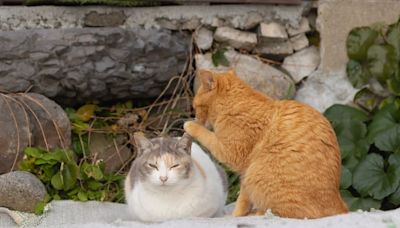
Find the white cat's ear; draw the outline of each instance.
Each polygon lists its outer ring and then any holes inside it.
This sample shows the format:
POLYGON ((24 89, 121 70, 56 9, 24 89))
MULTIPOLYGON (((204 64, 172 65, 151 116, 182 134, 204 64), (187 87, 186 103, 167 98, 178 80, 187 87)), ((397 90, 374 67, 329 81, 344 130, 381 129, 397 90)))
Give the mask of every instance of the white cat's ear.
POLYGON ((179 140, 177 144, 177 148, 178 148, 185 150, 189 155, 191 152, 192 138, 193 137, 186 133, 184 133, 182 137, 179 140))
POLYGON ((216 82, 213 74, 211 71, 199 69, 197 72, 197 76, 198 76, 205 90, 209 91, 215 88, 216 88, 216 82))
POLYGON ((150 140, 145 137, 143 133, 139 132, 135 132, 134 135, 134 140, 138 150, 138 153, 141 154, 146 151, 149 151, 153 146, 153 145, 150 140))

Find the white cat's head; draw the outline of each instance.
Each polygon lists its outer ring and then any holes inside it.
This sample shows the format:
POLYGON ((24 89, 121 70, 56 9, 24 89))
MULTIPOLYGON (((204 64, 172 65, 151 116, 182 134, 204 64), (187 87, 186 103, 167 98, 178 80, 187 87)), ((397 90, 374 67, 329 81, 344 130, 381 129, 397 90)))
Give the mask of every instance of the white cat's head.
POLYGON ((137 148, 138 155, 133 164, 134 168, 132 171, 137 173, 130 173, 130 175, 135 175, 132 181, 137 180, 155 187, 165 188, 175 186, 183 183, 188 180, 192 172, 191 146, 192 142, 190 135, 185 134, 180 138, 174 138, 164 137, 154 138, 150 140, 144 136, 139 134, 135 134, 134 137, 137 148))

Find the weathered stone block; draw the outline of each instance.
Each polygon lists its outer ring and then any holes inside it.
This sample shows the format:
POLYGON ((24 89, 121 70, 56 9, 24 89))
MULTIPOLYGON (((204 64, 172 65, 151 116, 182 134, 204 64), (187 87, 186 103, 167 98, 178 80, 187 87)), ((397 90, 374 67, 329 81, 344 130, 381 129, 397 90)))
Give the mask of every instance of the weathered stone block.
POLYGON ((278 23, 274 22, 269 22, 271 23, 260 23, 259 29, 259 33, 260 37, 271 38, 283 39, 287 39, 288 37, 288 33, 286 32, 286 28, 282 25, 278 23))
POLYGON ((299 26, 297 27, 289 26, 288 31, 288 32, 290 36, 294 36, 299 34, 309 32, 311 30, 308 19, 304 17, 300 20, 299 26))
POLYGON ((116 11, 108 13, 100 13, 96 11, 92 11, 85 15, 84 20, 84 24, 85 26, 94 27, 110 27, 123 25, 126 19, 126 16, 123 11, 116 11))
POLYGON ((31 87, 31 91, 42 94, 64 104, 73 104, 82 103, 94 100, 103 101, 144 97, 157 97, 168 82, 170 78, 180 73, 184 66, 190 43, 189 34, 156 29, 145 29, 139 28, 126 30, 119 28, 88 28, 84 29, 34 30, 0 32, 0 89, 12 92, 19 92, 24 91, 31 87))
POLYGON ((320 57, 318 49, 314 46, 310 47, 302 50, 292 55, 285 58, 281 68, 283 68, 288 71, 296 83, 300 82, 304 77, 308 76, 314 71, 315 71, 318 66, 320 62, 320 57))
POLYGON ((260 41, 254 51, 255 53, 269 55, 276 55, 284 57, 293 53, 293 47, 291 42, 283 40, 271 39, 262 39, 264 40, 260 41))
POLYGON ((217 41, 229 44, 231 46, 238 49, 252 50, 256 45, 257 43, 257 35, 254 33, 237 30, 229 27, 218 27, 214 34, 214 39, 217 41))
POLYGON ((213 41, 213 32, 203 27, 196 31, 195 30, 194 38, 196 43, 199 48, 203 50, 207 50, 211 48, 213 41))
POLYGON ((309 45, 309 41, 307 37, 307 36, 303 33, 290 38, 290 41, 292 45, 293 49, 297 51, 307 47, 309 45))
MULTIPOLYGON (((212 64, 211 53, 208 53, 203 55, 199 54, 195 56, 196 64, 197 69, 207 69, 217 71, 225 71, 229 69, 234 69, 238 76, 253 88, 273 98, 278 99, 291 98, 295 92, 295 86, 292 79, 289 76, 273 67, 251 56, 247 55, 241 54, 233 50, 230 50, 224 53, 230 63, 229 67, 220 66, 216 67, 212 64)), ((198 86, 198 82, 195 82, 195 89, 198 86)))

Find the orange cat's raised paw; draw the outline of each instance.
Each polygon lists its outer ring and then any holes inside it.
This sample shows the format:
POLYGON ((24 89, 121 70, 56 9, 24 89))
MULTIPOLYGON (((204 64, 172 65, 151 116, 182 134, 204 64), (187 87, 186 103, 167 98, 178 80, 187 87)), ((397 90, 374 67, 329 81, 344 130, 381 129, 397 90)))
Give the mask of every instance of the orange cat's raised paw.
POLYGON ((183 127, 185 131, 186 132, 193 137, 197 137, 195 136, 196 128, 200 127, 200 125, 194 121, 188 121, 186 122, 185 122, 183 127))

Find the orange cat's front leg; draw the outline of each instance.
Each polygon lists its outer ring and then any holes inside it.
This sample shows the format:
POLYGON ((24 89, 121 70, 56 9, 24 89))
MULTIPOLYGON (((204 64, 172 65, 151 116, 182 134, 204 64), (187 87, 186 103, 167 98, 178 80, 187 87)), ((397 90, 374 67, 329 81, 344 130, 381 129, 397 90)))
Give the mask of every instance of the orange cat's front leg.
POLYGON ((194 121, 189 121, 184 124, 184 129, 186 132, 197 140, 204 146, 215 156, 217 160, 224 163, 228 160, 227 159, 224 155, 224 147, 219 141, 216 136, 214 132, 209 131, 208 129, 194 121))

